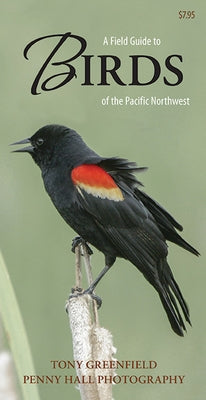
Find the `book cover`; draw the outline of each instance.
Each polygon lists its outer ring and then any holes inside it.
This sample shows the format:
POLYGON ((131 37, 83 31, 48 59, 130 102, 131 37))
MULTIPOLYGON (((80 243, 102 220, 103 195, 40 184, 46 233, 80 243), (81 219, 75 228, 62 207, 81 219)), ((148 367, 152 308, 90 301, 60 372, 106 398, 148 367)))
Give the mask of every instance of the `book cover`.
MULTIPOLYGON (((27 386, 37 385, 41 399, 80 399, 75 380, 76 372, 72 366, 73 358, 71 334, 64 306, 75 280, 75 260, 71 248, 71 243, 76 234, 60 217, 45 191, 39 169, 27 154, 12 154, 8 144, 30 137, 41 127, 48 124, 65 125, 77 131, 91 148, 103 157, 119 156, 149 169, 138 174, 138 178, 144 185, 143 191, 161 204, 185 228, 181 235, 202 254, 199 258, 170 242, 168 261, 190 310, 192 327, 186 322, 187 333, 181 338, 173 332, 157 293, 138 270, 127 260, 118 258, 114 265, 98 286, 96 292, 102 299, 102 306, 99 312, 100 324, 111 331, 117 352, 115 357, 123 364, 115 370, 118 377, 113 388, 113 399, 166 399, 203 400, 205 391, 205 279, 204 243, 205 225, 205 133, 205 56, 204 47, 205 25, 205 5, 201 2, 185 1, 181 2, 147 1, 109 2, 53 1, 48 4, 40 1, 21 1, 1 4, 1 246, 25 325, 37 374, 32 379, 28 370, 22 378, 27 386), (53 377, 72 376, 70 382, 53 377)), ((104 256, 93 247, 94 254, 91 259, 94 278, 104 266, 104 256)))

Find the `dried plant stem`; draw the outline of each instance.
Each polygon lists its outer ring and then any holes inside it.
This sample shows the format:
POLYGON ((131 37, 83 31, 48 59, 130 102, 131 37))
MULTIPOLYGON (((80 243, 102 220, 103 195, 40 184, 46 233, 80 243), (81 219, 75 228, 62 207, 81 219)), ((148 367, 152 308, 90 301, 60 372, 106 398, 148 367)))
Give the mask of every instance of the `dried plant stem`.
POLYGON ((85 245, 81 244, 75 248, 76 270, 76 286, 66 305, 66 309, 68 313, 72 335, 73 345, 74 360, 81 362, 81 368, 77 368, 76 371, 78 378, 81 400, 112 400, 112 384, 111 379, 115 373, 113 369, 95 368, 91 369, 87 367, 87 361, 91 360, 106 361, 112 361, 115 350, 113 346, 111 333, 107 330, 99 326, 98 310, 97 309, 96 301, 92 300, 91 296, 87 294, 78 296, 82 281, 81 268, 81 254, 83 255, 88 283, 90 285, 92 281, 92 275, 90 259, 85 245))
POLYGON ((80 246, 76 246, 75 251, 75 266, 76 282, 76 287, 80 288, 82 283, 82 279, 81 264, 81 259, 80 246))
MULTIPOLYGON (((83 243, 82 248, 84 258, 85 268, 86 273, 88 282, 88 286, 89 284, 90 286, 93 281, 92 269, 90 261, 90 256, 89 256, 85 245, 83 243)), ((93 299, 92 303, 94 319, 94 322, 96 326, 99 326, 99 319, 97 309, 97 302, 94 300, 93 299)))

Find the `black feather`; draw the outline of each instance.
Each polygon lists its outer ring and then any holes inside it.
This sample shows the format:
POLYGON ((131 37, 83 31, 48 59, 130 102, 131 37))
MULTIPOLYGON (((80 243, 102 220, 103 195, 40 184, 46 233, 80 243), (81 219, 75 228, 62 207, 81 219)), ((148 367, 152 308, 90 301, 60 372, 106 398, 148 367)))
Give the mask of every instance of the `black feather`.
POLYGON ((199 255, 199 252, 182 238, 176 231, 175 228, 181 231, 184 229, 165 209, 159 204, 151 198, 145 193, 141 191, 136 187, 134 191, 137 198, 140 199, 147 208, 151 213, 156 221, 159 228, 163 234, 166 239, 176 244, 194 254, 197 256, 199 255))

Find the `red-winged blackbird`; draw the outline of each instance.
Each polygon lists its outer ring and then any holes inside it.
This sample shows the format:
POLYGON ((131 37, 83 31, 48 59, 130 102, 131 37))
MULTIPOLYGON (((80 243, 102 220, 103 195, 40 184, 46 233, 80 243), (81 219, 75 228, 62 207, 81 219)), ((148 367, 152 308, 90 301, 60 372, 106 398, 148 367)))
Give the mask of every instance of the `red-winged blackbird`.
POLYGON ((183 336, 183 332, 186 328, 178 307, 177 299, 186 320, 190 323, 189 310, 167 262, 167 256, 168 252, 166 240, 173 242, 196 255, 200 254, 176 232, 175 228, 182 231, 182 226, 165 210, 155 201, 140 189, 141 184, 133 174, 144 169, 137 167, 136 163, 118 157, 106 158, 100 156, 88 147, 75 131, 67 127, 56 125, 47 125, 37 131, 31 138, 15 143, 20 144, 30 143, 30 146, 15 151, 29 153, 40 168, 46 190, 60 214, 64 219, 85 241, 90 243, 102 252, 105 257, 105 268, 86 292, 91 293, 102 277, 114 263, 117 256, 128 260, 138 268, 157 291, 166 312, 172 328, 178 335, 183 336))

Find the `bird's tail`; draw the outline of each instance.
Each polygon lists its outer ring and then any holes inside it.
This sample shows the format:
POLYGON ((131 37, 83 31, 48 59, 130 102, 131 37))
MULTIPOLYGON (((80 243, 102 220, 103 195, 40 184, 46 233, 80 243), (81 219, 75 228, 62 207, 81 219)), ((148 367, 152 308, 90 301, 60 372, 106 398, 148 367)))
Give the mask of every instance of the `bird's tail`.
POLYGON ((178 305, 180 305, 181 309, 186 321, 191 325, 188 307, 176 282, 173 275, 171 270, 166 260, 161 260, 159 265, 158 272, 160 284, 158 288, 157 288, 161 301, 166 312, 172 328, 179 336, 184 336, 184 332, 186 329, 183 319, 179 310, 178 305))

